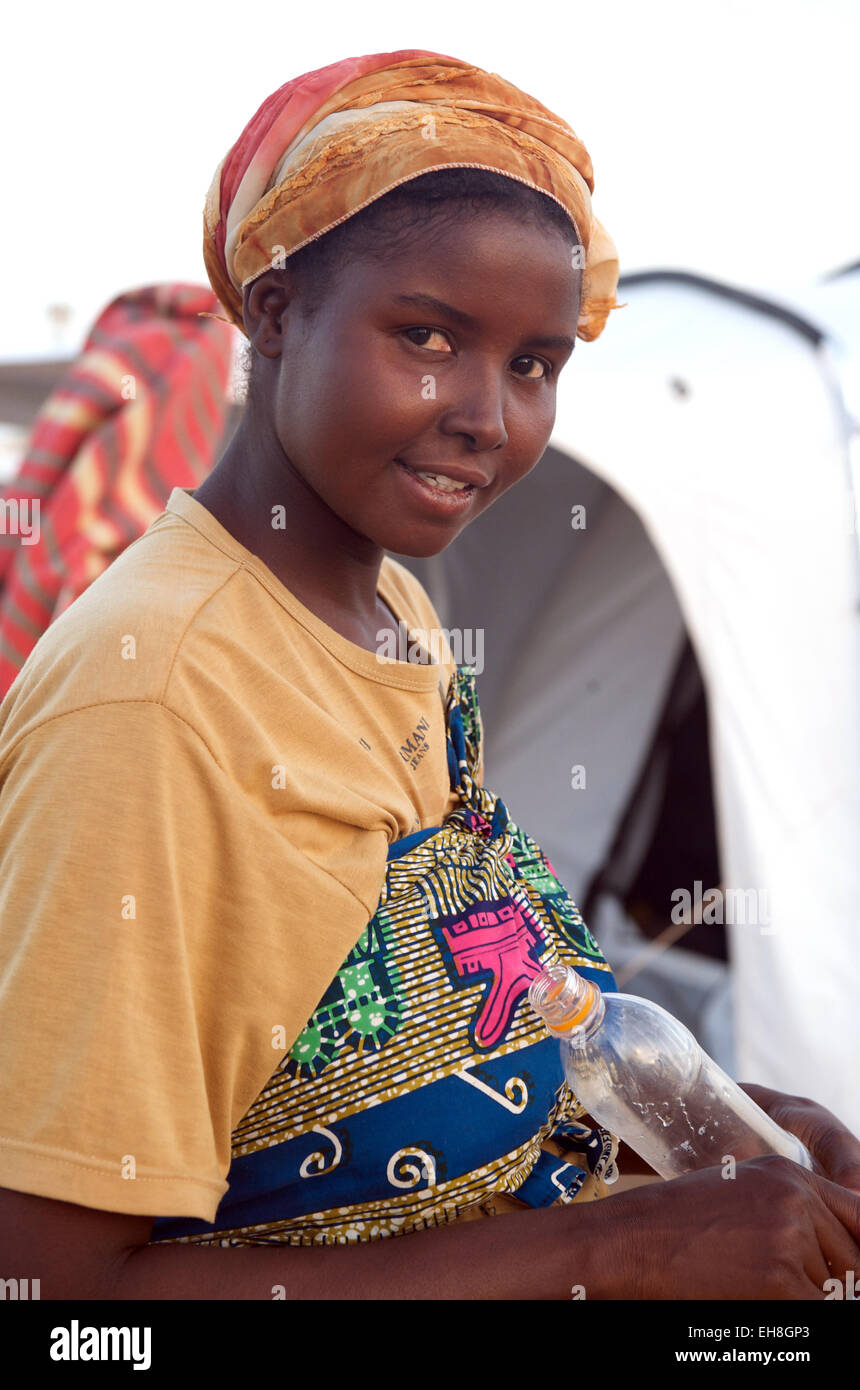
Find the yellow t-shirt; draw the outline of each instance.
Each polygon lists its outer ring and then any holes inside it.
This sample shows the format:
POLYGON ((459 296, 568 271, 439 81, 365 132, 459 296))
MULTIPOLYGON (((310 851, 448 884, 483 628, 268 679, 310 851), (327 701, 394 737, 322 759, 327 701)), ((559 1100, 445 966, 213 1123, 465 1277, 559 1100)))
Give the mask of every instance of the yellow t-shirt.
MULTIPOLYGON (((232 1133, 273 1070, 273 1028, 288 1050, 377 907, 390 842, 440 822, 454 805, 446 761, 445 698, 454 662, 448 647, 439 665, 384 661, 338 634, 303 606, 258 558, 239 544, 187 489, 174 488, 164 512, 43 635, 0 706, 0 1186, 107 1210, 212 1219, 226 1187, 232 1133)), ((400 622, 426 633, 441 626, 424 588, 402 565, 385 556, 378 591, 400 622)))

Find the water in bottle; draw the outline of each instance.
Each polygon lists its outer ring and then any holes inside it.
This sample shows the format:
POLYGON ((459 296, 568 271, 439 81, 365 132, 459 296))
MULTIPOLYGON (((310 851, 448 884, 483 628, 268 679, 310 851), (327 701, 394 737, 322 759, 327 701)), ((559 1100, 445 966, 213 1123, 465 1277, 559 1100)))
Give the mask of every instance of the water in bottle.
POLYGON ((703 1050, 689 1030, 661 1006, 643 998, 622 993, 605 993, 570 967, 558 963, 545 970, 532 982, 528 998, 551 1032, 560 1037, 564 1071, 569 1086, 593 1119, 625 1142, 666 1180, 690 1171, 770 1153, 781 1154, 812 1170, 814 1161, 800 1139, 780 1128, 703 1050))

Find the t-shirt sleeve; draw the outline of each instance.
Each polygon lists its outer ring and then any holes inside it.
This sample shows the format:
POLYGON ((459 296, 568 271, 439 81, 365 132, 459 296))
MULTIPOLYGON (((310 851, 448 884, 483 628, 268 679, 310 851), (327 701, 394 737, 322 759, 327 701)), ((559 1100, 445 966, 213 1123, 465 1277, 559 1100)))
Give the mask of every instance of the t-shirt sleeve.
POLYGON ((368 921, 367 903, 287 841, 273 819, 240 790, 187 722, 157 701, 138 700, 87 706, 43 721, 4 751, 0 768, 0 1186, 106 1210, 213 1220, 227 1183, 232 1132, 294 1041, 347 951, 368 921))

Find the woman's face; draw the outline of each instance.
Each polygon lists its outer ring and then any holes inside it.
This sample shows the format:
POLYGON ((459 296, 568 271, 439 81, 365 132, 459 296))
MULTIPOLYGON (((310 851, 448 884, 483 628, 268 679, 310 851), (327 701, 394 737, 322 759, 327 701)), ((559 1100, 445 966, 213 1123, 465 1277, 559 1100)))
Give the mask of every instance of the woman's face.
POLYGON ((452 223, 428 223, 406 250, 381 260, 361 260, 339 272, 337 284, 309 322, 290 306, 290 276, 280 277, 281 302, 261 285, 257 294, 268 328, 266 382, 271 383, 272 427, 287 460, 336 517, 379 547, 408 556, 429 556, 444 550, 464 528, 534 467, 546 448, 555 420, 557 377, 574 346, 582 273, 574 267, 571 249, 559 234, 494 213, 452 223), (466 492, 441 491, 416 476, 417 471, 470 479, 466 492))

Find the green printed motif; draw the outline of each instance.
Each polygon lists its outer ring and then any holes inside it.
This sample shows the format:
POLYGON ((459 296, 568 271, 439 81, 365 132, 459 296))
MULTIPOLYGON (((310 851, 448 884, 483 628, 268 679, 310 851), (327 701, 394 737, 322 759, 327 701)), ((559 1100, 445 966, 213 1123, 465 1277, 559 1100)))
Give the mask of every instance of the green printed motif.
POLYGON ((476 756, 480 748, 481 728, 475 681, 475 668, 465 666, 457 667, 455 675, 457 700, 460 710, 464 734, 467 741, 473 745, 476 756))
POLYGON ((397 1031, 405 1011, 401 974, 392 954, 393 933, 389 917, 384 908, 379 908, 355 947, 349 954, 282 1065, 288 1075, 309 1079, 318 1075, 348 1049, 360 1053, 379 1050, 397 1031))
POLYGON ((555 875, 546 856, 535 840, 509 819, 508 830, 512 837, 512 850, 522 877, 541 895, 545 911, 578 952, 602 962, 604 958, 597 942, 590 932, 579 910, 573 902, 564 886, 555 875))

